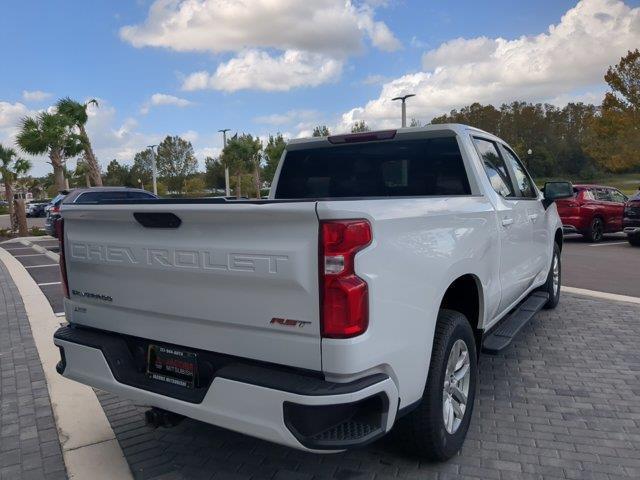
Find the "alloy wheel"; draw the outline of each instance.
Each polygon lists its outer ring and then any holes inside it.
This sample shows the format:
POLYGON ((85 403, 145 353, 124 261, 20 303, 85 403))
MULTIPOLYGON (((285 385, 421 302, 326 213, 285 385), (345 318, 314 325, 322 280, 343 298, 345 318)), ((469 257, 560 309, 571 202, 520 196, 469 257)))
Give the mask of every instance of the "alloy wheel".
POLYGON ((470 383, 470 371, 471 367, 468 348, 466 344, 462 339, 458 339, 452 346, 447 363, 443 388, 443 417, 445 428, 449 434, 454 434, 458 429, 463 420, 467 407, 468 398, 470 383))

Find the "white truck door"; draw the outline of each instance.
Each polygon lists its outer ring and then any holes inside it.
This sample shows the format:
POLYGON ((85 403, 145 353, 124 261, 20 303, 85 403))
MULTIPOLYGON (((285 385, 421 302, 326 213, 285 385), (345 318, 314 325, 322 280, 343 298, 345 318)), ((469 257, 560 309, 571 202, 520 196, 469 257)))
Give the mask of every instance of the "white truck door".
POLYGON ((498 311, 502 312, 516 301, 530 285, 535 275, 531 252, 533 240, 533 225, 529 216, 530 202, 518 196, 509 171, 495 141, 479 137, 474 137, 474 141, 490 183, 493 189, 498 193, 496 207, 501 245, 500 268, 500 279, 502 294, 498 311))
POLYGON ((533 181, 516 155, 510 148, 504 145, 499 145, 500 150, 505 161, 512 171, 515 188, 520 191, 521 201, 526 209, 526 214, 528 219, 531 223, 532 235, 532 245, 528 255, 533 263, 532 270, 533 277, 542 273, 546 274, 549 268, 551 259, 551 249, 552 241, 549 237, 550 233, 547 227, 547 223, 545 217, 546 212, 542 204, 541 197, 533 181))

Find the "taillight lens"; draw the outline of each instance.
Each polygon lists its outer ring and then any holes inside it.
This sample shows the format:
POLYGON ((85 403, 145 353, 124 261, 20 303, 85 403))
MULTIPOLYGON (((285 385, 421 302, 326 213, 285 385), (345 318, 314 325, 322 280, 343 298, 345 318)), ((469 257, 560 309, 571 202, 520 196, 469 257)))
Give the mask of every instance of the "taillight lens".
POLYGON ((61 274, 63 292, 65 297, 70 298, 69 295, 68 281, 67 274, 64 250, 64 218, 58 218, 55 222, 55 227, 56 235, 59 241, 59 262, 61 274))
POLYGON ((320 228, 320 271, 322 304, 322 336, 328 338, 347 338, 359 335, 366 331, 368 324, 368 290, 367 283, 355 274, 354 261, 356 253, 371 243, 372 237, 371 227, 368 221, 361 219, 355 220, 322 221, 320 228))

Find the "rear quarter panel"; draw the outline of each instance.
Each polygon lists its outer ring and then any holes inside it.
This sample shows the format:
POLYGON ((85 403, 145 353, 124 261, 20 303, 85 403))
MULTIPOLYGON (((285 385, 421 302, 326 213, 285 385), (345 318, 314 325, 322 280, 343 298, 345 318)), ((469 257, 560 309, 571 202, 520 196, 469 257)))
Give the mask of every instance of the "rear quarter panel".
POLYGON ((328 219, 366 218, 372 223, 373 243, 356 255, 356 273, 368 282, 370 314, 368 330, 361 336, 347 340, 322 339, 323 372, 332 380, 373 369, 382 370, 394 377, 400 391, 401 407, 412 403, 421 397, 428 373, 434 330, 440 304, 447 289, 454 280, 465 274, 475 274, 482 290, 481 320, 493 317, 500 299, 499 274, 499 240, 495 212, 489 200, 481 196, 425 198, 319 202, 318 211, 319 220, 328 219))

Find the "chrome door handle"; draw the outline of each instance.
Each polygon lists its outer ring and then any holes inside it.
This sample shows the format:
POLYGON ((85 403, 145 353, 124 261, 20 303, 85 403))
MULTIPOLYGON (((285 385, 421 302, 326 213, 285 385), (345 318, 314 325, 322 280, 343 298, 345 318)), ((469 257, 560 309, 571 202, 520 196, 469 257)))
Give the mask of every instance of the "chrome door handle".
POLYGON ((505 226, 509 226, 513 224, 514 223, 514 219, 512 218, 503 218, 502 221, 502 225, 505 226))

